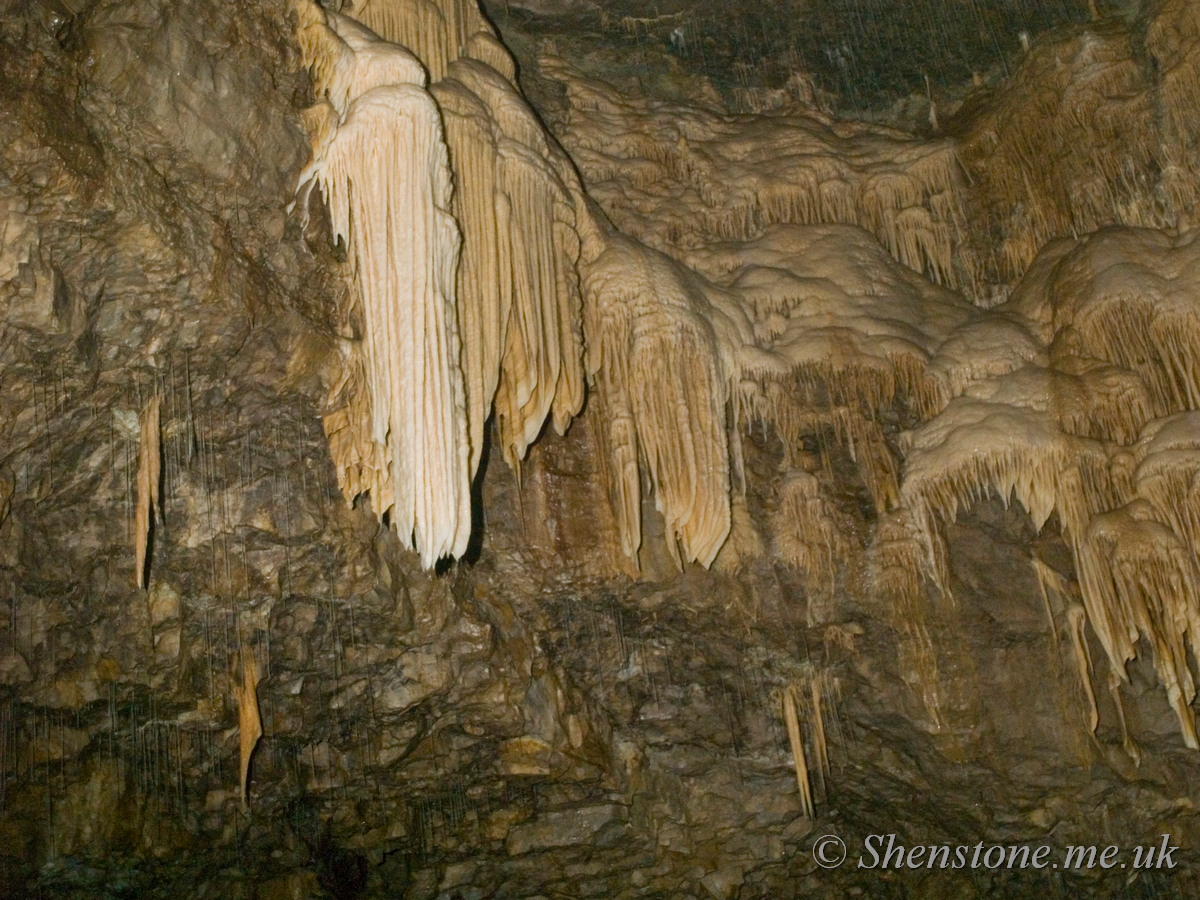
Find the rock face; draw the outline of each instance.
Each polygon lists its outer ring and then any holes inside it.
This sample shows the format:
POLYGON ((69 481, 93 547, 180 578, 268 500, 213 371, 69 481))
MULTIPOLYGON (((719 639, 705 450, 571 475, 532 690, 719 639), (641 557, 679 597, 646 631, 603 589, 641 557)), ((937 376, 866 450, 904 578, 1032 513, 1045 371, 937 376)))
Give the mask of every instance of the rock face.
MULTIPOLYGON (((777 364, 795 379, 761 394, 748 377, 712 388, 730 402, 754 397, 760 417, 704 422, 725 449, 703 530, 697 501, 661 501, 674 431, 621 444, 622 402, 653 422, 678 420, 694 397, 665 377, 615 384, 590 354, 574 361, 593 378, 591 403, 562 402, 564 434, 541 434, 516 469, 478 445, 467 553, 428 572, 364 494, 346 503, 327 437, 332 359, 357 339, 346 252, 320 203, 289 209, 311 148, 300 116, 316 99, 288 7, 263 0, 224 5, 187 0, 0 0, 0 896, 305 898, 1023 896, 1053 888, 1069 896, 1183 896, 1196 889, 1198 757, 1183 744, 1179 695, 1164 692, 1148 647, 1127 664, 1128 683, 1108 688, 1103 644, 1073 611, 1071 536, 992 499, 941 525, 941 599, 921 579, 924 546, 897 523, 899 433, 927 415, 923 382, 837 381, 820 366, 823 329, 838 328, 861 370, 892 373, 898 356, 976 391, 1024 363, 1045 365, 1068 328, 1033 289, 1067 280, 1091 247, 1131 243, 1112 234, 1044 251, 1010 307, 989 318, 915 272, 935 254, 905 256, 850 225, 777 223, 723 245, 701 222, 659 256, 611 234, 553 139, 536 132, 565 187, 554 208, 556 250, 578 258, 580 282, 613 286, 601 313, 618 319, 645 298, 605 267, 622 253, 674 279, 699 347, 733 374, 777 364), (858 868, 868 835, 894 835, 901 845, 1012 845, 1156 847, 1167 833, 1175 869, 858 868), (917 590, 878 590, 880 533, 896 568, 917 590), (813 850, 827 833, 846 839, 849 861, 825 870, 813 850), (779 291, 803 279, 825 307, 787 303, 779 291), (566 196, 577 236, 609 242, 593 255, 564 236, 566 196), (715 329, 698 308, 745 315, 745 328, 715 329), (998 338, 986 358, 965 335, 976 328, 998 338), (821 416, 780 415, 797 395, 821 416), (940 311, 911 328, 909 309, 940 311), (892 344, 872 357, 864 334, 892 344)), ((787 125, 710 117, 668 154, 662 132, 641 144, 659 157, 643 196, 697 188, 735 157, 703 148, 718 130, 748 144, 787 125), (707 168, 676 166, 690 151, 706 155, 707 168)), ((563 141, 592 142, 581 169, 614 204, 640 128, 663 128, 663 111, 634 103, 615 146, 564 118, 563 141)), ((535 417, 496 424, 503 455, 518 461, 554 403, 548 396, 535 417)), ((632 231, 667 219, 666 198, 614 211, 632 231)), ((1165 429, 1145 436, 1145 457, 1188 449, 1165 429)), ((665 341, 645 344, 646 372, 669 354, 693 358, 665 341)), ((1186 240, 1139 231, 1137 242, 1188 249, 1186 240)), ((447 108, 468 101, 446 82, 431 92, 447 108)), ((854 143, 831 124, 825 154, 854 143)), ((473 433, 485 434, 483 404, 465 413, 473 433)), ((845 171, 870 175, 879 162, 862 156, 845 171)), ((486 42, 479 53, 503 68, 503 50, 486 42)), ((1188 608, 1171 623, 1182 642, 1188 608)))

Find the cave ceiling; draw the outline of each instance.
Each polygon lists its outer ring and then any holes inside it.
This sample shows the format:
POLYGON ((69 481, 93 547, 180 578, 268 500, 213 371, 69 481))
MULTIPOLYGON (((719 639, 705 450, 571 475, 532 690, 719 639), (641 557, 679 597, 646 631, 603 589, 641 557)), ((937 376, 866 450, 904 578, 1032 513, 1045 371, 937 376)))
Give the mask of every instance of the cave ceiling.
POLYGON ((1015 53, 1046 30, 1085 24, 1097 16, 1131 18, 1137 11, 1138 0, 788 0, 784 2, 620 2, 580 0, 562 3, 533 0, 488 0, 484 7, 521 56, 525 39, 551 40, 586 69, 590 58, 611 77, 632 77, 642 88, 690 75, 706 77, 733 106, 745 102, 747 92, 779 90, 799 76, 809 80, 846 114, 876 115, 909 95, 961 96, 966 85, 997 82, 1009 74, 1015 53))

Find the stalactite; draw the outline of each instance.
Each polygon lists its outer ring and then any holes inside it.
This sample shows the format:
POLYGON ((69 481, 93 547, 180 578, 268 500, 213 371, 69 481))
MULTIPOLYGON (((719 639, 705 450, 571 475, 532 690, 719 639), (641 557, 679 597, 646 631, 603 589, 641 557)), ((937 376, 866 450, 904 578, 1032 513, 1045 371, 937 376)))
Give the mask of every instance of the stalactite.
POLYGON ((823 795, 825 790, 826 778, 832 773, 827 735, 826 714, 834 714, 837 692, 836 681, 828 670, 816 670, 806 663, 801 675, 782 690, 782 711, 793 759, 801 801, 803 815, 810 819, 815 817, 815 794, 813 788, 814 773, 823 795), (803 737, 802 718, 809 728, 814 769, 810 768, 808 755, 803 737))
POLYGON ((510 203, 509 257, 513 282, 512 349, 502 370, 497 415, 501 444, 511 462, 524 456, 526 449, 539 433, 553 402, 561 367, 561 350, 556 293, 558 287, 553 248, 553 195, 545 189, 551 174, 542 158, 522 146, 506 141, 499 150, 500 182, 510 203))
POLYGON ((1077 590, 1073 591, 1071 583, 1063 576, 1040 559, 1035 556, 1030 560, 1038 584, 1039 594, 1042 600, 1053 644, 1057 646, 1059 642, 1059 634, 1050 597, 1052 593, 1065 602, 1071 595, 1077 595, 1077 590))
MULTIPOLYGON (((924 581, 926 568, 926 549, 916 531, 909 522, 907 509, 901 508, 879 516, 868 559, 871 589, 889 603, 892 624, 901 637, 899 645, 900 663, 904 679, 920 696, 934 728, 940 731, 946 724, 941 709, 939 674, 937 654, 926 625, 927 602, 924 581)), ((939 542, 935 547, 939 551, 944 549, 939 542)))
MULTIPOLYGON (((1190 703, 1196 692, 1186 656, 1200 634, 1200 593, 1195 556, 1200 529, 1200 504, 1192 498, 1200 461, 1200 427, 1192 410, 1200 396, 1191 346, 1200 324, 1193 321, 1190 300, 1200 269, 1200 249, 1190 237, 1119 228, 1049 248, 1005 307, 957 331, 932 363, 952 398, 939 413, 904 436, 905 468, 900 500, 923 538, 926 571, 944 588, 948 575, 941 529, 962 508, 987 495, 1019 499, 1039 530, 1053 512, 1072 550, 1083 608, 1118 678, 1145 638, 1187 744, 1197 745, 1190 703)), ((1048 579, 1056 573, 1036 569, 1049 613, 1048 579)), ((1079 631, 1079 612, 1070 625, 1079 631)))
MULTIPOLYGON (((964 240, 963 190, 949 143, 917 144, 868 126, 835 125, 817 115, 782 120, 754 138, 771 153, 748 153, 746 123, 693 111, 666 124, 661 110, 623 99, 550 60, 545 70, 565 83, 573 108, 566 137, 599 201, 618 226, 665 254, 615 233, 585 197, 575 171, 513 86, 510 61, 468 3, 368 0, 351 10, 357 19, 412 50, 438 82, 427 95, 417 59, 347 20, 307 8, 301 18, 301 42, 322 100, 308 117, 315 155, 308 172, 327 194, 335 229, 352 253, 364 323, 363 343, 347 342, 338 403, 324 422, 346 497, 366 491, 420 549, 424 565, 462 549, 468 523, 466 483, 478 465, 490 413, 505 457, 516 466, 549 417, 561 432, 582 406, 585 368, 605 427, 604 459, 623 550, 635 559, 640 545, 643 474, 666 521, 669 549, 678 562, 712 563, 731 529, 730 418, 775 428, 790 456, 804 441, 837 442, 854 461, 881 517, 872 569, 903 618, 924 600, 923 573, 949 591, 945 527, 963 508, 988 495, 1020 501, 1039 528, 1055 514, 1075 557, 1084 609, 1116 671, 1131 657, 1139 633, 1148 639, 1186 738, 1194 743, 1185 642, 1195 633, 1195 575, 1183 561, 1200 527, 1191 499, 1198 442, 1170 437, 1188 429, 1156 421, 1200 405, 1191 241, 1111 229, 1074 246, 1054 245, 1007 306, 983 316, 911 271, 980 292, 980 273, 964 240), (902 438, 903 480, 882 422, 899 414, 921 420, 902 438), (894 265, 857 226, 869 230, 907 269, 894 265)), ((1022 271, 1046 237, 1123 217, 1157 222, 1162 216, 1132 193, 1075 181, 1075 197, 1055 185, 1024 207, 1025 227, 1009 229, 1003 266, 1022 271)), ((786 482, 775 529, 777 549, 824 585, 849 549, 811 474, 786 482)), ((1109 98, 1132 84, 1127 61, 1104 42, 1085 37, 1097 66, 1070 84, 1089 127, 1109 142, 1119 134, 1109 98)), ((1038 146, 985 130, 972 137, 1004 158, 975 196, 1025 197, 1038 146)), ((937 723, 935 657, 922 624, 911 629, 914 665, 937 723)), ((1169 117, 1188 104, 1177 88, 1192 70, 1191 50, 1171 55, 1168 31, 1151 31, 1170 60, 1169 117)), ((1184 143, 1169 159, 1182 172, 1191 139, 1187 116, 1172 125, 1184 143)), ((1184 178, 1167 190, 1176 205, 1189 195, 1184 178)), ((1125 177, 1100 158, 1100 180, 1125 177)), ((1135 146, 1134 169, 1158 151, 1135 146)), ((1026 67, 1045 65, 1035 49, 1026 67)), ((1163 17, 1185 15, 1168 2, 1163 17)))
POLYGON ((456 57, 459 38, 456 28, 449 27, 442 9, 433 0, 358 0, 348 11, 353 17, 389 42, 408 48, 427 66, 432 80, 437 81, 444 77, 448 64, 456 57))
POLYGON ((147 403, 141 415, 140 440, 139 444, 135 525, 135 579, 137 587, 146 588, 149 580, 148 563, 151 546, 151 529, 159 507, 159 496, 161 473, 160 444, 160 397, 156 394, 147 403))
POLYGON ((1133 475, 1138 495, 1153 504, 1157 514, 1188 547, 1200 547, 1200 478, 1200 413, 1190 412, 1172 415, 1149 423, 1132 451, 1132 461, 1136 466, 1133 475))
POLYGON ((1087 718, 1089 731, 1094 734, 1099 720, 1099 715, 1092 683, 1092 664, 1085 633, 1086 613, 1083 607, 1073 603, 1067 610, 1068 626, 1077 673, 1080 679, 1080 685, 1088 704, 1087 718))
POLYGON ((668 548, 680 561, 712 563, 730 528, 728 447, 724 425, 728 380, 712 323, 720 317, 696 278, 668 258, 614 235, 607 249, 585 273, 589 301, 589 370, 595 380, 609 425, 609 469, 619 481, 613 486, 623 549, 632 557, 640 544, 640 498, 639 453, 646 458, 657 507, 667 520, 668 548))
POLYGON ((817 768, 824 792, 825 779, 830 773, 831 769, 830 765, 822 699, 823 689, 823 679, 813 678, 809 682, 812 716, 813 742, 816 758, 817 768))
MULTIPOLYGON (((613 235, 604 252, 584 267, 589 361, 610 433, 609 470, 618 479, 613 494, 625 552, 637 550, 639 519, 638 458, 645 458, 659 507, 671 522, 680 521, 658 491, 665 486, 689 512, 694 489, 710 496, 729 490, 726 439, 697 426, 730 403, 738 416, 772 425, 788 447, 798 446, 806 434, 825 442, 830 432, 855 461, 880 513, 898 502, 897 463, 876 417, 899 401, 926 412, 937 411, 945 392, 924 373, 931 353, 971 312, 971 307, 893 263, 861 232, 837 226, 774 226, 756 241, 695 249, 687 261, 709 277, 701 278, 666 257, 613 235), (652 334, 668 334, 672 328, 683 333, 670 342, 691 341, 691 368, 684 378, 687 393, 667 405, 656 396, 654 409, 693 410, 688 421, 655 423, 638 402, 647 392, 634 372, 652 334), (702 449, 722 454, 695 489, 690 470, 672 464, 670 453, 682 459, 702 449), (869 258, 873 273, 870 285, 851 274, 869 258), (704 414, 703 396, 711 397, 713 412, 704 414), (646 441, 669 435, 647 452, 646 441)), ((651 365, 669 365, 672 347, 650 354, 651 365)), ((714 521, 727 531, 727 508, 714 521)), ((665 374, 651 383, 681 383, 678 375, 666 382, 665 374)), ((724 538, 713 532, 714 548, 724 538)))
MULTIPOLYGON (((709 283, 605 231, 587 207, 573 170, 503 72, 472 58, 447 61, 446 80, 432 89, 444 116, 459 193, 433 204, 462 221, 465 241, 454 299, 435 304, 439 313, 452 304, 456 318, 442 328, 462 334, 461 365, 469 474, 479 465, 483 425, 493 404, 503 454, 515 466, 550 415, 561 432, 583 402, 583 330, 591 336, 588 369, 606 413, 613 495, 624 550, 633 557, 640 543, 640 461, 644 460, 656 503, 668 520, 669 548, 679 561, 711 563, 730 529, 729 462, 724 408, 732 399, 797 438, 801 414, 785 399, 789 379, 847 411, 830 417, 834 432, 855 459, 880 511, 897 502, 895 460, 874 420, 875 412, 902 396, 923 411, 942 405, 940 390, 922 374, 930 353, 965 313, 962 305, 880 265, 886 289, 847 282, 837 257, 852 234, 768 229, 726 286, 709 283), (795 277, 768 259, 822 259, 815 272, 795 277), (678 386, 674 397, 663 397, 660 385, 678 386), (576 270, 582 264, 586 281, 582 291, 576 270), (839 286, 832 295, 817 276, 839 286), (744 390, 758 382, 762 393, 744 390)), ((397 446, 385 444, 392 422, 381 409, 402 372, 378 372, 384 354, 371 311, 385 302, 388 267, 371 257, 357 219, 390 215, 381 201, 372 212, 358 194, 352 215, 346 189, 352 156, 357 164, 387 126, 382 103, 369 103, 391 80, 415 77, 405 57, 338 16, 329 16, 338 39, 311 34, 321 21, 308 10, 303 45, 334 60, 309 60, 338 120, 335 128, 328 111, 314 115, 314 175, 330 200, 336 230, 354 250, 367 325, 365 361, 351 349, 342 408, 326 416, 326 427, 345 494, 369 491, 379 512, 405 502, 405 489, 392 483, 406 473, 397 446), (369 442, 363 422, 365 384, 373 423, 369 442)), ((927 190, 948 191, 954 178, 914 151, 907 174, 873 171, 867 193, 879 228, 898 228, 888 209, 924 202, 927 190)), ((834 162, 814 183, 812 219, 856 220, 857 194, 834 162)), ((453 504, 441 501, 410 516, 398 509, 393 516, 404 535, 425 516, 444 515, 453 504)), ((682 175, 695 160, 685 150, 664 152, 643 147, 682 175)), ((435 547, 420 547, 425 564, 460 545, 441 533, 435 547)), ((435 458, 429 484, 442 487, 453 466, 435 458)), ((357 17, 387 31, 381 19, 390 4, 357 17)), ((893 250, 903 255, 904 237, 894 230, 893 250)), ((702 181, 718 193, 717 178, 702 181)))
POLYGON ((301 45, 324 98, 308 116, 315 157, 301 177, 320 185, 330 206, 335 232, 350 248, 365 326, 363 345, 346 344, 334 410, 326 418, 326 429, 346 499, 368 491, 378 514, 390 511, 400 535, 414 538, 427 567, 440 556, 461 554, 469 530, 468 481, 478 467, 493 402, 504 456, 516 465, 551 413, 560 432, 583 405, 581 303, 576 266, 580 251, 574 206, 582 194, 573 170, 514 87, 503 57, 490 53, 498 67, 437 49, 448 34, 457 47, 487 46, 488 29, 471 3, 398 3, 376 0, 358 5, 351 14, 390 39, 406 43, 441 81, 427 95, 418 59, 348 19, 301 4, 301 45), (416 230, 399 226, 413 216, 424 225, 416 230), (449 166, 460 189, 450 191, 449 166))
POLYGON ((1195 555, 1168 527, 1156 521, 1154 508, 1146 501, 1138 499, 1117 510, 1094 517, 1085 539, 1086 553, 1080 553, 1080 576, 1091 621, 1106 624, 1101 636, 1114 669, 1123 674, 1125 662, 1136 654, 1135 644, 1139 631, 1152 646, 1156 669, 1179 720, 1185 742, 1193 749, 1199 748, 1190 704, 1195 695, 1194 681, 1186 658, 1189 644, 1194 654, 1200 642, 1200 593, 1197 589, 1195 555))
POLYGON ((442 556, 462 554, 470 533, 469 448, 459 350, 455 282, 460 244, 458 226, 449 211, 451 192, 449 165, 438 106, 419 85, 391 80, 414 75, 410 68, 389 61, 408 57, 405 52, 343 27, 341 31, 362 45, 353 52, 355 74, 348 95, 349 104, 333 138, 309 170, 327 198, 335 234, 347 242, 355 269, 355 286, 364 321, 363 342, 351 349, 348 367, 362 377, 348 418, 334 419, 331 442, 344 488, 369 491, 378 514, 389 513, 402 540, 413 540, 427 568, 442 556), (363 405, 369 405, 369 432, 363 426, 363 405))
POLYGON ((669 107, 621 97, 612 89, 589 80, 557 58, 542 60, 542 73, 563 83, 570 101, 571 116, 564 135, 565 146, 579 162, 590 190, 622 232, 674 256, 716 240, 748 240, 773 224, 840 223, 858 225, 872 232, 899 261, 939 282, 956 285, 962 279, 951 258, 963 230, 962 200, 954 148, 947 142, 914 142, 886 129, 845 121, 835 122, 817 113, 771 117, 751 116, 724 118, 690 107, 669 107))
POLYGON ((802 814, 809 819, 816 817, 809 774, 798 718, 794 691, 790 686, 783 691, 783 712, 787 729, 801 801, 802 814))
POLYGON ((471 473, 477 469, 484 440, 484 428, 496 392, 512 306, 511 281, 507 272, 501 273, 502 258, 499 242, 507 239, 506 229, 501 228, 497 205, 496 140, 492 121, 485 105, 457 81, 448 80, 434 86, 433 94, 442 110, 450 156, 455 171, 457 188, 454 197, 454 213, 463 228, 463 246, 457 290, 458 325, 462 341, 461 363, 464 375, 471 448, 471 473))
POLYGON ((778 507, 773 519, 774 542, 777 555, 804 572, 810 595, 833 594, 838 565, 849 558, 851 546, 846 536, 847 527, 835 506, 823 495, 818 479, 808 472, 794 471, 784 477, 778 489, 778 507))
POLYGON ((984 245, 1002 234, 1002 249, 984 277, 1005 284, 1022 275, 1040 249, 1054 238, 1084 234, 1115 223, 1162 228, 1187 221, 1200 194, 1196 118, 1200 63, 1200 18, 1188 0, 1171 0, 1160 5, 1149 18, 1146 37, 1137 39, 1118 30, 1097 28, 1073 32, 1035 46, 985 113, 974 118, 960 152, 973 183, 971 194, 976 245, 984 245), (1144 66, 1144 58, 1156 60, 1153 71, 1144 66))
POLYGON ((256 747, 263 734, 257 691, 259 676, 254 655, 247 649, 243 656, 241 685, 234 684, 234 693, 238 708, 240 798, 244 808, 249 810, 249 774, 251 758, 256 747))
MULTIPOLYGON (((451 82, 474 103, 481 102, 494 129, 494 140, 467 150, 467 160, 490 155, 495 169, 480 181, 494 177, 494 196, 479 195, 493 207, 481 211, 487 224, 494 220, 498 230, 496 244, 501 323, 500 362, 495 408, 500 445, 507 461, 514 466, 540 431, 548 415, 553 414, 556 429, 561 433, 583 404, 582 313, 577 265, 581 254, 577 205, 582 204, 582 190, 568 160, 546 136, 538 119, 511 83, 489 66, 462 59, 451 67, 451 82)), ((484 290, 493 296, 498 282, 487 282, 484 290)))
POLYGON ((1124 703, 1120 691, 1122 680, 1120 673, 1116 672, 1110 672, 1107 682, 1111 698, 1117 714, 1122 740, 1122 745, 1129 757, 1136 765, 1140 765, 1141 755, 1129 732, 1124 707, 1124 703))

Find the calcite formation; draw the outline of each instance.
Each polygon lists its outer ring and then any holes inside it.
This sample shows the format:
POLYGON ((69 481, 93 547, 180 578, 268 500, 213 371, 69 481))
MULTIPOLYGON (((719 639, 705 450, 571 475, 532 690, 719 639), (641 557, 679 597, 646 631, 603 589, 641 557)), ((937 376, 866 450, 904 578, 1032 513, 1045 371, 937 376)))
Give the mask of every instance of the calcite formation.
POLYGON ((138 587, 146 587, 149 579, 148 564, 151 545, 151 529, 158 510, 160 498, 161 465, 160 446, 160 398, 156 396, 150 399, 141 415, 137 481, 137 505, 135 517, 135 579, 138 587))
MULTIPOLYGON (((571 112, 563 137, 583 172, 584 184, 515 91, 507 67, 469 56, 472 36, 491 33, 459 4, 367 3, 352 13, 380 39, 340 16, 300 7, 306 60, 338 122, 315 115, 313 174, 331 204, 334 232, 349 242, 365 332, 350 351, 349 406, 326 420, 347 498, 366 492, 406 539, 411 533, 426 565, 463 551, 469 530, 468 483, 479 462, 489 415, 508 461, 516 465, 550 416, 561 433, 583 404, 585 371, 603 419, 605 467, 623 551, 636 560, 642 541, 643 477, 663 520, 675 563, 712 564, 730 532, 741 429, 756 422, 776 430, 790 453, 809 435, 830 432, 854 460, 879 516, 901 508, 933 582, 948 594, 951 574, 940 529, 965 505, 986 495, 1018 499, 1040 530, 1054 514, 1071 544, 1088 618, 1118 675, 1145 635, 1188 744, 1196 744, 1189 705, 1195 693, 1185 649, 1197 637, 1196 512, 1189 507, 1195 443, 1182 416, 1200 404, 1194 297, 1200 279, 1190 236, 1172 239, 1160 231, 1110 231, 1048 248, 1043 262, 1009 240, 1002 255, 1004 272, 1030 272, 1007 305, 982 313, 934 282, 978 289, 963 222, 970 196, 955 173, 957 148, 808 114, 760 120, 629 101, 548 56, 543 73, 565 85, 571 112), (920 422, 891 447, 879 421, 898 406, 920 422)), ((1034 53, 1003 98, 1016 112, 1062 125, 1049 133, 1016 120, 995 127, 989 174, 974 196, 1029 196, 1030 226, 1013 230, 1034 249, 1066 231, 1090 231, 1116 217, 1162 225, 1190 202, 1181 173, 1192 165, 1184 86, 1193 70, 1192 15, 1167 3, 1148 38, 1173 54, 1161 92, 1174 142, 1169 207, 1133 214, 1107 193, 1037 191, 1031 172, 1047 173, 1035 141, 1003 151, 1014 132, 1061 143, 1082 126, 1115 141, 1113 110, 1147 103, 1131 61, 1099 37, 1084 36, 1060 74, 1081 97, 1071 117, 1049 115, 1020 98, 1045 56, 1034 53)), ((849 546, 813 475, 800 471, 781 488, 774 550, 818 584, 831 585, 849 546)), ((882 577, 912 604, 920 582, 899 572, 915 558, 890 536, 881 542, 882 577)), ((1112 185, 1122 174, 1101 164, 1088 177, 1112 185)), ((1126 158, 1134 173, 1159 151, 1126 158)))
MULTIPOLYGON (((1194 831, 1196 659, 1200 650, 1200 241, 1195 220, 1200 19, 1195 3, 1060 5, 1078 20, 972 79, 851 118, 798 70, 777 103, 740 80, 657 97, 652 79, 599 84, 586 40, 538 43, 519 30, 544 16, 540 0, 516 0, 490 19, 469 0, 73 2, 0 2, 0 894, 16 896, 659 897, 1025 895, 1046 888, 1045 872, 814 870, 813 838, 905 829, 926 844, 1133 843, 1194 831)), ((674 73, 711 48, 691 9, 612 19, 621 41, 674 73)), ((1089 896, 1193 885, 1175 872, 1061 872, 1065 892, 1089 896)), ((555 19, 584 27, 594 7, 556 5, 555 19)))
POLYGON ((319 184, 329 206, 334 232, 351 250, 355 295, 364 333, 349 343, 338 388, 344 405, 325 420, 347 500, 364 493, 406 541, 411 539, 429 568, 441 557, 462 555, 470 535, 470 483, 483 452, 485 424, 494 407, 505 456, 516 463, 551 415, 561 432, 584 402, 575 220, 569 165, 547 138, 511 82, 512 73, 475 8, 451 4, 446 16, 434 4, 373 3, 352 10, 359 22, 306 3, 298 4, 301 43, 322 99, 307 115, 315 156, 302 176, 301 195, 311 180, 319 184), (501 69, 448 49, 476 47, 501 69), (427 89, 426 66, 438 84, 427 89))
POLYGON ((1010 302, 996 311, 995 327, 1038 336, 1039 353, 1013 354, 1002 339, 977 340, 976 376, 949 386, 955 395, 943 410, 908 434, 901 504, 913 514, 935 581, 946 588, 949 579, 939 529, 962 509, 984 495, 1018 499, 1039 529, 1054 515, 1070 543, 1087 619, 1106 651, 1112 672, 1121 680, 1141 638, 1147 641, 1187 744, 1197 746, 1191 702, 1196 692, 1186 653, 1196 646, 1198 606, 1193 478, 1200 460, 1196 455, 1194 339, 1188 337, 1197 282, 1195 231, 1172 239, 1159 231, 1111 228, 1066 246, 1051 246, 1045 264, 1036 262, 1010 302))

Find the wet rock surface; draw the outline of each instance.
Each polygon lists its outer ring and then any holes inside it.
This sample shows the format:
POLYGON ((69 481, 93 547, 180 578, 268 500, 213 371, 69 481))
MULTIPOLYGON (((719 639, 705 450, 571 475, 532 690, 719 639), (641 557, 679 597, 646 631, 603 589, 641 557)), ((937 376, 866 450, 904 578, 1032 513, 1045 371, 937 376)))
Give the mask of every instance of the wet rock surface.
MULTIPOLYGON (((331 315, 345 288, 320 218, 306 223, 286 208, 308 151, 297 117, 310 98, 281 4, 6 0, 0 7, 0 889, 2 896, 296 898, 972 896, 1190 896, 1195 889, 1197 768, 1148 665, 1133 666, 1120 711, 1097 678, 1100 727, 1092 737, 1070 642, 1050 627, 1028 560, 1030 546, 1052 563, 1067 553, 1051 529, 1038 538, 1022 514, 982 503, 952 531, 956 603, 931 602, 919 620, 872 597, 862 561, 842 567, 832 591, 813 591, 793 569, 755 553, 675 573, 651 506, 639 577, 620 556, 615 523, 597 479, 591 415, 536 445, 519 477, 493 457, 477 483, 478 530, 470 558, 428 574, 366 505, 343 503, 320 425, 324 389, 310 364, 337 343, 331 315), (1171 872, 867 871, 855 866, 865 835, 894 833, 902 844, 1150 845, 1166 832, 1182 849, 1171 872), (162 398, 162 495, 152 526, 148 589, 137 588, 134 548, 140 418, 151 396, 162 398), (793 684, 820 685, 827 771, 814 766, 816 817, 804 816, 781 701, 793 684), (256 661, 263 736, 252 756, 248 800, 239 796, 238 691, 246 658, 256 661), (811 850, 823 834, 845 837, 851 858, 840 870, 820 869, 811 850)), ((746 435, 746 526, 765 544, 785 455, 771 436, 746 435)), ((874 525, 852 465, 833 448, 828 478, 863 539, 874 525)))

